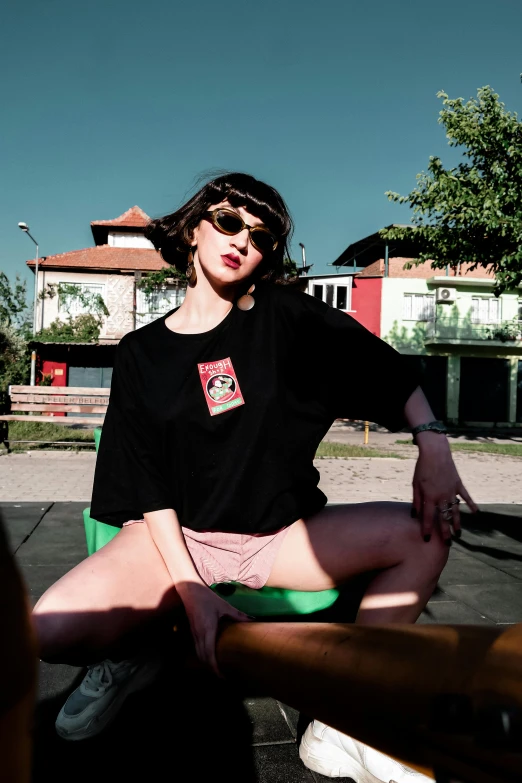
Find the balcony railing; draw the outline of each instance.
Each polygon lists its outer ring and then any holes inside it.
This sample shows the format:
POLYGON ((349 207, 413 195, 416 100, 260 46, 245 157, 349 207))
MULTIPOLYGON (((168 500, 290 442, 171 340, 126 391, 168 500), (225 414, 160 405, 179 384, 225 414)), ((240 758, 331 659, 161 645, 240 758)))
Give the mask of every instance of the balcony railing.
POLYGON ((493 323, 489 324, 472 322, 468 319, 435 320, 426 323, 426 340, 432 342, 441 342, 446 340, 481 341, 489 341, 513 343, 522 340, 522 324, 511 321, 500 323, 493 323))

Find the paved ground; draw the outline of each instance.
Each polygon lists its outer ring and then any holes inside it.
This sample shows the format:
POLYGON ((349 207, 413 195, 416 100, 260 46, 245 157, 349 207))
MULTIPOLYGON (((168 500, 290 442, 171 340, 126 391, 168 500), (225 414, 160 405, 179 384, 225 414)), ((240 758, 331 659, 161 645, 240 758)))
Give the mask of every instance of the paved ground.
MULTIPOLYGON (((370 446, 385 451, 399 453, 403 459, 390 458, 322 459, 315 463, 321 474, 321 487, 331 502, 362 502, 391 499, 407 501, 411 500, 411 483, 417 450, 415 446, 397 446, 394 441, 408 437, 379 430, 370 432, 370 446)), ((88 505, 91 495, 95 461, 95 452, 48 451, 0 455, 0 501, 85 501, 88 505)), ((489 454, 456 452, 454 459, 466 487, 477 503, 522 503, 521 458, 489 454)), ((327 436, 326 440, 362 445, 364 435, 357 427, 339 422, 332 427, 327 436)), ((495 439, 499 442, 519 442, 521 438, 508 440, 495 439)), ((470 440, 469 436, 462 436, 451 440, 470 440)))
MULTIPOLYGON (((35 727, 35 755, 33 783, 69 783, 126 781, 159 780, 185 769, 184 779, 205 782, 217 779, 245 783, 310 783, 328 780, 305 770, 298 757, 296 739, 298 712, 262 694, 240 693, 198 671, 180 671, 179 667, 167 668, 154 686, 129 698, 117 721, 103 736, 89 742, 67 743, 56 737, 52 724, 64 700, 81 679, 83 670, 72 666, 41 664, 35 727)), ((464 537, 452 547, 448 564, 420 622, 509 625, 522 620, 522 508, 511 505, 482 506, 480 518, 464 515, 464 537)), ((81 519, 82 502, 37 503, 0 503, 7 524, 12 547, 34 603, 44 590, 87 555, 81 519)), ((325 619, 350 620, 350 612, 335 616, 335 612, 325 619)))
MULTIPOLYGON (((35 727, 35 754, 33 783, 92 782, 160 780, 185 768, 184 778, 201 782, 219 778, 246 783, 309 783, 328 780, 305 770, 297 755, 298 712, 262 694, 240 693, 198 671, 185 670, 180 678, 180 666, 167 668, 154 686, 130 698, 115 724, 101 737, 86 743, 66 743, 57 737, 52 726, 63 701, 84 675, 78 667, 42 664, 35 727)), ((522 621, 522 514, 519 460, 479 455, 456 455, 464 481, 481 506, 480 516, 464 516, 464 536, 450 550, 450 560, 419 623, 493 624, 503 626, 522 621), (492 500, 504 500, 502 504, 487 504, 492 500)), ((12 547, 27 584, 32 602, 87 554, 81 514, 90 496, 95 455, 67 453, 0 456, 0 506, 6 519, 12 547)), ((322 475, 321 484, 333 502, 397 497, 408 501, 413 460, 365 459, 355 460, 318 460, 322 475)), ((344 597, 325 619, 348 621, 354 618, 344 597)), ((360 442, 361 433, 340 429, 340 436, 360 442)), ((371 433, 371 445, 381 447, 385 440, 375 443, 379 433, 371 433)))

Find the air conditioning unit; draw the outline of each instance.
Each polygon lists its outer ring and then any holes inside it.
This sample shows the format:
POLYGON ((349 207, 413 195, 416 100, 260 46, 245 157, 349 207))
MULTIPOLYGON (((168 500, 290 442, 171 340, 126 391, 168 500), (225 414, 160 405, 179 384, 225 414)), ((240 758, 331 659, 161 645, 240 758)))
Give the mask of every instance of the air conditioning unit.
POLYGON ((436 299, 437 303, 451 303, 455 301, 457 292, 456 288, 441 287, 436 290, 436 299))

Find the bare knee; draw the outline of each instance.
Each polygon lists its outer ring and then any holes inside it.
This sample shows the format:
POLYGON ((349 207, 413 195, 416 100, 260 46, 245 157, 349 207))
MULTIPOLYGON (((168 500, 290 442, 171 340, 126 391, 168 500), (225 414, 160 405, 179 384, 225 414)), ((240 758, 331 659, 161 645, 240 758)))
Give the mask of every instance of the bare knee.
POLYGON ((408 560, 425 574, 426 582, 432 582, 436 583, 447 562, 449 554, 449 546, 445 543, 437 526, 433 530, 429 541, 424 540, 421 526, 419 520, 411 518, 410 504, 397 504, 396 512, 398 516, 399 525, 401 532, 401 547, 404 553, 404 559, 408 560))

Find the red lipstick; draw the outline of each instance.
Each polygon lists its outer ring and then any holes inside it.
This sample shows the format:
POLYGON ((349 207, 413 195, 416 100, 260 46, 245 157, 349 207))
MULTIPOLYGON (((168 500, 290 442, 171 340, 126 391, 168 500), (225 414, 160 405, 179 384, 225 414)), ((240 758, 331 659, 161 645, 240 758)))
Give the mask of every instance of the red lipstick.
POLYGON ((226 265, 237 270, 240 266, 240 261, 239 256, 232 254, 222 255, 221 257, 226 265))

